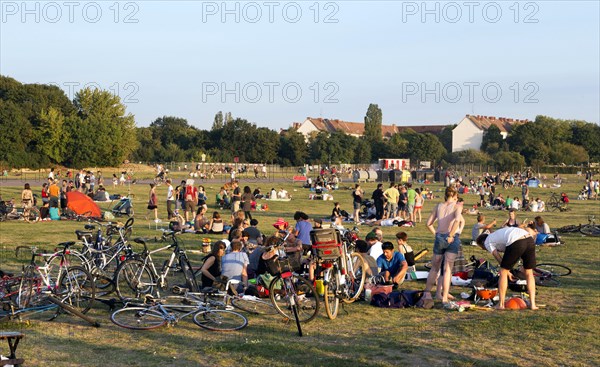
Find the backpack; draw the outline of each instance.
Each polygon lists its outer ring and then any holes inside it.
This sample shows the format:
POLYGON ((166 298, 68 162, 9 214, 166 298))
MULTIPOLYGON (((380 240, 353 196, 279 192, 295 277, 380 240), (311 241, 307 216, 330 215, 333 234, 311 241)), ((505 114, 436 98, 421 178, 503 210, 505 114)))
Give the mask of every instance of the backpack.
POLYGON ((414 255, 414 252, 411 246, 407 245, 403 245, 404 250, 404 254, 403 254, 407 263, 409 267, 412 266, 414 266, 416 263, 414 255))
POLYGON ((373 295, 370 303, 372 306, 384 308, 389 308, 390 306, 390 298, 388 294, 384 293, 380 293, 373 295))
POLYGON ((494 267, 487 261, 486 261, 478 267, 474 272, 471 284, 476 287, 487 287, 485 288, 493 287, 497 287, 499 277, 498 270, 494 267))

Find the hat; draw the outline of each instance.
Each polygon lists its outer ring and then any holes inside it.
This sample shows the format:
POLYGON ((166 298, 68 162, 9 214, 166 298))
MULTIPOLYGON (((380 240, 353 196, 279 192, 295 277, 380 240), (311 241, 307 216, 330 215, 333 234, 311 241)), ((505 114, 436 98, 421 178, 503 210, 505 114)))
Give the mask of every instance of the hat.
POLYGON ((371 240, 375 240, 377 239, 377 235, 373 232, 369 232, 366 236, 366 238, 364 238, 368 241, 371 240))
POLYGON ((277 221, 272 225, 276 228, 279 228, 282 224, 286 229, 289 225, 289 223, 283 220, 285 219, 281 218, 278 218, 277 221))
POLYGON ((320 218, 315 218, 312 220, 316 223, 322 224, 322 219, 320 218))

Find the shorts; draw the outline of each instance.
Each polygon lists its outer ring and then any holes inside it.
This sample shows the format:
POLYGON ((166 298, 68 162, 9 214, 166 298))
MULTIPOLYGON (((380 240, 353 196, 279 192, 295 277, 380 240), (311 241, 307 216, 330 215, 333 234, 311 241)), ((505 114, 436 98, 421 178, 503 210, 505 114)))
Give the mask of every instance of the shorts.
POLYGON ((533 237, 528 237, 517 241, 506 247, 501 264, 501 268, 509 270, 518 262, 520 257, 523 261, 523 265, 524 269, 532 269, 536 266, 535 249, 535 241, 533 237))
POLYGON ((415 210, 419 210, 422 209, 422 206, 415 206, 414 208, 415 210))
POLYGON ((59 198, 57 197, 50 197, 49 202, 49 206, 51 207, 58 208, 59 204, 59 198))
POLYGON ((150 203, 147 207, 148 210, 152 210, 157 209, 157 206, 155 205, 150 205, 150 203))
POLYGON ((196 203, 193 201, 186 201, 185 204, 185 209, 186 211, 190 211, 194 214, 195 214, 196 208, 196 203))
POLYGON ((407 210, 409 214, 413 213, 414 209, 415 209, 415 205, 413 204, 408 204, 407 206, 407 210))
POLYGON ((240 210, 240 203, 242 202, 238 201, 234 201, 231 208, 233 213, 234 213, 240 210))
POLYGON ((355 210, 359 210, 361 207, 361 203, 359 202, 354 201, 353 204, 354 211, 355 210))
POLYGON ((398 206, 397 203, 388 202, 387 207, 388 212, 388 216, 394 216, 396 211, 397 211, 398 206))
POLYGON ((455 234, 453 241, 450 243, 447 242, 448 233, 436 233, 435 238, 433 252, 437 255, 442 255, 448 252, 458 254, 461 242, 460 241, 459 234, 455 234))

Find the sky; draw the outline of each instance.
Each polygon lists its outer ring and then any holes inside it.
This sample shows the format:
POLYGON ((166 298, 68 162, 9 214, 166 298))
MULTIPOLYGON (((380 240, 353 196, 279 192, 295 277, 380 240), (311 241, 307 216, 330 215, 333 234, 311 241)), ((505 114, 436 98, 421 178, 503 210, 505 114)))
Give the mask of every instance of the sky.
POLYGON ((119 95, 139 126, 146 126, 161 116, 177 116, 202 129, 210 129, 215 114, 220 110, 276 130, 311 116, 362 122, 370 102, 382 108, 384 124, 409 125, 454 124, 467 114, 527 119, 542 115, 565 119, 581 119, 598 123, 600 118, 600 1, 427 1, 122 1, 0 1, 0 73, 24 83, 50 83, 60 86, 72 100, 76 91, 85 86, 102 88, 119 95))

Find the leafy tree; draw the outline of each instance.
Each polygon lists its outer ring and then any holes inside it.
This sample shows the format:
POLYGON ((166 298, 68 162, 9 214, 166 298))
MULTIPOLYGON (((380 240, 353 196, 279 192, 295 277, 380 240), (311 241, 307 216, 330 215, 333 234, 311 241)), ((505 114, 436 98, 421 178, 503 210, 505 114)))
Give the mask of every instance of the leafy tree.
POLYGON ((406 157, 408 150, 408 141, 400 134, 394 134, 391 138, 382 144, 376 144, 383 148, 379 151, 378 158, 397 158, 406 157))
POLYGON ((224 122, 225 124, 229 124, 229 123, 233 122, 234 119, 233 118, 231 112, 227 112, 225 116, 225 120, 224 122))
POLYGON ((372 162, 372 156, 371 145, 364 139, 358 139, 354 156, 354 163, 368 163, 372 162))
POLYGON ((449 126, 445 127, 439 135, 439 139, 442 144, 447 151, 450 152, 452 151, 452 131, 457 125, 456 124, 449 126))
POLYGON ((75 97, 74 102, 80 122, 78 127, 74 129, 71 145, 71 151, 76 155, 72 158, 82 165, 108 165, 115 166, 121 164, 137 147, 134 117, 130 114, 126 114, 126 108, 121 102, 119 97, 107 91, 87 88, 78 92, 75 97))
POLYGON ((446 159, 449 162, 453 164, 488 164, 491 160, 490 156, 486 153, 478 150, 472 149, 461 151, 447 154, 446 159))
POLYGON ((430 133, 426 133, 420 134, 410 130, 409 130, 402 134, 402 137, 408 141, 408 155, 411 160, 416 161, 424 160, 425 161, 438 160, 444 156, 447 152, 437 137, 430 133))
POLYGON ((562 164, 571 165, 576 164, 587 163, 589 159, 589 156, 587 152, 583 147, 572 144, 565 142, 559 142, 549 151, 550 164, 562 164))
POLYGON ((37 148, 41 154, 45 155, 54 163, 59 163, 63 162, 67 145, 70 140, 70 132, 64 128, 65 119, 60 110, 54 107, 50 107, 48 111, 42 110, 39 119, 41 123, 37 128, 37 139, 40 143, 37 148))
POLYGON ((497 166, 498 170, 505 171, 512 171, 520 169, 525 165, 525 161, 524 157, 520 154, 516 152, 506 152, 502 151, 495 155, 495 162, 497 166))
POLYGON ((33 161, 30 161, 27 156, 27 147, 33 138, 34 134, 31 124, 24 115, 22 111, 17 104, 11 101, 7 101, 0 99, 0 126, 3 126, 0 129, 0 161, 5 162, 11 166, 20 167, 32 166, 33 161))
POLYGON ((583 121, 573 121, 570 122, 572 133, 572 138, 571 143, 582 147, 588 152, 590 161, 600 162, 600 125, 583 121))
POLYGON ((481 146, 481 150, 489 154, 493 154, 498 152, 503 143, 504 139, 499 128, 495 125, 491 125, 484 133, 481 146))
POLYGON ((373 143, 382 142, 382 111, 377 104, 370 104, 367 111, 366 115, 364 119, 364 137, 368 142, 373 143))
POLYGON ((295 130, 289 130, 285 135, 280 136, 280 146, 278 155, 280 158, 282 164, 289 165, 299 166, 304 164, 307 162, 308 154, 308 147, 303 135, 295 130))
POLYGON ((222 128, 224 124, 223 123, 223 115, 222 111, 220 111, 215 115, 213 123, 211 131, 212 130, 217 130, 222 128))

